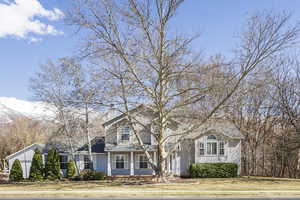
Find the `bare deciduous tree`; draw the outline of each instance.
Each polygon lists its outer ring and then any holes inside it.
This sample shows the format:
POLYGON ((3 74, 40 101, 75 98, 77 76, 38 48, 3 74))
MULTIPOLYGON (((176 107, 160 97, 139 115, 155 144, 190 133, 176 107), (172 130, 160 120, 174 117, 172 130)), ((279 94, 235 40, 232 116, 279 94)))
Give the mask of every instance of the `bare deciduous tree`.
POLYGON ((31 144, 36 143, 42 143, 46 141, 50 134, 47 130, 46 125, 37 121, 25 118, 15 118, 13 121, 2 126, 0 132, 0 169, 5 169, 5 158, 9 155, 18 151, 31 144))
POLYGON ((299 26, 287 27, 290 16, 283 14, 257 14, 250 18, 244 31, 241 35, 241 43, 237 49, 235 59, 229 62, 218 63, 220 70, 224 70, 226 81, 224 81, 222 93, 218 95, 213 104, 207 103, 209 99, 213 96, 210 92, 216 88, 215 83, 202 81, 206 72, 215 69, 214 65, 200 63, 198 56, 195 56, 190 47, 195 37, 188 37, 174 33, 170 27, 170 23, 183 1, 179 0, 166 0, 144 1, 130 0, 118 3, 112 0, 95 1, 91 0, 77 0, 68 17, 69 23, 75 25, 86 32, 88 36, 83 38, 83 46, 81 54, 100 66, 99 71, 104 74, 110 90, 108 96, 109 104, 113 104, 119 111, 126 114, 140 146, 145 147, 139 134, 134 128, 134 124, 145 125, 130 114, 130 109, 142 104, 147 104, 157 116, 157 132, 152 133, 158 144, 158 164, 154 163, 146 149, 144 150, 152 167, 161 181, 166 176, 165 167, 166 159, 184 138, 194 132, 217 112, 235 92, 248 75, 279 53, 293 46, 298 36, 299 26), (167 125, 172 120, 184 121, 184 125, 171 135, 167 134, 167 125), (204 113, 191 116, 190 111, 198 105, 205 105, 204 113), (170 148, 166 148, 167 142, 172 144, 170 148))
POLYGON ((93 166, 93 159, 91 149, 91 135, 90 130, 93 124, 90 119, 91 115, 98 115, 95 111, 95 105, 96 105, 92 99, 97 95, 99 91, 88 76, 88 74, 81 65, 76 62, 75 59, 63 58, 55 62, 49 61, 45 64, 41 66, 40 70, 31 81, 31 89, 35 96, 35 98, 48 103, 54 107, 53 110, 57 116, 52 121, 58 126, 57 130, 53 136, 58 136, 58 134, 64 137, 69 145, 70 151, 74 158, 74 153, 78 144, 78 139, 80 136, 80 132, 84 132, 88 146, 88 150, 91 163, 91 169, 93 166))

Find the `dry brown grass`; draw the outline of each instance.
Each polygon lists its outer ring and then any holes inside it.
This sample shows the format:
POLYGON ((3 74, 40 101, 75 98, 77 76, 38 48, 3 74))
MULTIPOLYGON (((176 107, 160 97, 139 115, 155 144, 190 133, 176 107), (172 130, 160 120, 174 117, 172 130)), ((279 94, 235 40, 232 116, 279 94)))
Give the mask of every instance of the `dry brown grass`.
POLYGON ((300 179, 277 178, 257 177, 243 177, 239 178, 223 178, 225 179, 218 178, 196 179, 177 179, 173 180, 168 183, 155 183, 150 181, 136 180, 118 180, 118 179, 111 181, 110 180, 104 181, 100 181, 72 182, 68 181, 54 182, 25 182, 10 184, 0 184, 0 191, 3 190, 125 190, 131 189, 138 190, 151 190, 155 189, 162 190, 233 190, 237 191, 244 190, 242 191, 253 190, 300 190, 300 179))
POLYGON ((160 184, 149 181, 135 180, 117 180, 78 182, 45 182, 37 183, 27 182, 12 184, 0 184, 0 196, 7 197, 22 196, 45 197, 112 197, 155 196, 205 196, 273 196, 300 196, 300 180, 296 179, 278 178, 252 177, 251 178, 243 177, 242 178, 222 179, 177 179, 167 183, 160 184), (273 194, 272 192, 264 193, 258 192, 263 190, 274 191, 284 190, 282 191, 292 191, 288 193, 279 193, 273 194), (20 194, 20 191, 35 191, 35 194, 20 194), (230 191, 236 191, 231 194, 230 191), (253 191, 257 191, 257 193, 253 193, 253 191), (47 191, 48 193, 42 192, 47 191), (244 191, 249 191, 248 193, 244 191), (121 193, 114 192, 116 191, 121 193))

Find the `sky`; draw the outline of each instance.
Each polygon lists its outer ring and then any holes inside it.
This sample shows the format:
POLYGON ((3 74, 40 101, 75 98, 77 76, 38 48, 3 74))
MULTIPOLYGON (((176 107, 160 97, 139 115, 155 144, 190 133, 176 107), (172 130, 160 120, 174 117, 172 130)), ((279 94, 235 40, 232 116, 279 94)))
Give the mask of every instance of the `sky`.
MULTIPOLYGON (((72 0, 0 0, 0 97, 13 97, 25 100, 32 100, 33 95, 28 88, 29 80, 38 70, 40 65, 48 60, 73 55, 80 39, 73 27, 66 24, 64 20, 64 13, 70 8, 72 0)), ((276 12, 287 11, 293 13, 291 23, 297 23, 300 19, 300 0, 211 0, 186 0, 179 9, 172 23, 173 28, 177 32, 187 34, 192 34, 199 33, 200 37, 195 42, 193 47, 197 50, 201 51, 206 56, 210 56, 218 53, 229 54, 238 43, 238 35, 246 21, 247 17, 258 11, 271 11, 276 12)))

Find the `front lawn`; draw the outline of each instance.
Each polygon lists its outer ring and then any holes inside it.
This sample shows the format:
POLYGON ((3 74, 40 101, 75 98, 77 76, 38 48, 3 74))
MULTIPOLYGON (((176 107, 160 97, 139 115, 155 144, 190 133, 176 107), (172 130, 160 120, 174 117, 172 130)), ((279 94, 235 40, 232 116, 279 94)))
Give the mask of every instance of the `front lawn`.
MULTIPOLYGON (((169 183, 155 183, 148 181, 118 180, 111 181, 107 180, 103 181, 59 182, 45 182, 37 183, 27 182, 11 184, 0 184, 0 196, 10 197, 17 196, 24 194, 36 197, 68 197, 72 196, 81 197, 95 197, 112 196, 116 197, 133 196, 148 196, 159 195, 178 196, 182 195, 187 196, 209 196, 213 195, 216 196, 220 195, 233 196, 243 196, 247 195, 254 196, 265 196, 272 195, 266 193, 262 194, 258 191, 288 191, 289 196, 300 196, 300 179, 275 178, 255 177, 243 177, 239 178, 226 178, 222 179, 218 178, 196 179, 178 179, 174 180, 169 183), (33 192, 26 194, 27 191, 33 192), (249 190, 249 194, 245 192, 249 190)), ((275 196, 282 196, 282 193, 276 193, 275 196)))

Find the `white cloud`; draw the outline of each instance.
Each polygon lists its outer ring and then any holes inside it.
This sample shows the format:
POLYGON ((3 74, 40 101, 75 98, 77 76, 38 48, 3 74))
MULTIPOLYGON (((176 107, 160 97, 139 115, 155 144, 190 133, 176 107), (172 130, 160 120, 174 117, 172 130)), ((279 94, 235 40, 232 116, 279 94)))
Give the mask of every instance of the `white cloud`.
POLYGON ((53 21, 61 19, 64 15, 62 11, 56 8, 50 10, 46 9, 42 6, 38 0, 16 0, 12 1, 6 0, 0 0, 0 38, 10 37, 14 37, 20 39, 26 39, 32 42, 40 41, 40 38, 37 36, 46 35, 59 35, 64 32, 58 30, 52 25, 44 21, 53 21))

